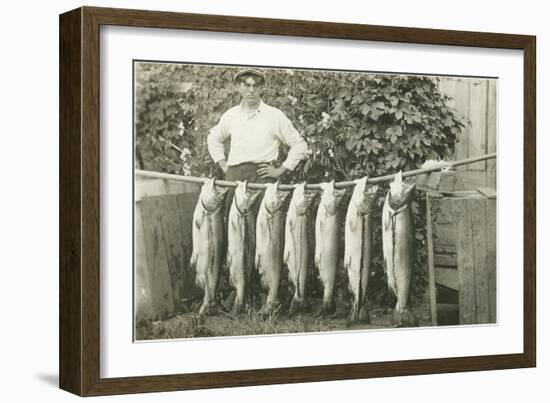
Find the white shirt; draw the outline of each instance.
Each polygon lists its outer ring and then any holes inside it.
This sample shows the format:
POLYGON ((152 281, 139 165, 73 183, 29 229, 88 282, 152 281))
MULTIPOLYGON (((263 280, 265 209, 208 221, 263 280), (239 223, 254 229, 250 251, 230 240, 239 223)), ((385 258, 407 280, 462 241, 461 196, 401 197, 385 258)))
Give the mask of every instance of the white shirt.
POLYGON ((282 166, 292 171, 305 156, 307 151, 307 144, 283 112, 276 108, 266 104, 262 101, 256 111, 249 113, 240 105, 235 106, 224 113, 216 126, 211 129, 207 141, 209 153, 216 163, 225 158, 224 141, 230 138, 231 145, 227 161, 227 166, 232 166, 247 162, 259 163, 264 162, 272 162, 278 158, 280 144, 283 143, 290 147, 287 157, 282 166))

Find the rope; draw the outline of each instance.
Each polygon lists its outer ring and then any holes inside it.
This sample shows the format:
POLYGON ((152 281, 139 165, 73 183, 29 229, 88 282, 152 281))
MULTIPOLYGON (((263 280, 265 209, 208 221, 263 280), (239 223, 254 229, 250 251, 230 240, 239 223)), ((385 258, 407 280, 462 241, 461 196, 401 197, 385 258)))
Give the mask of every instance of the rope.
MULTIPOLYGON (((432 172, 438 171, 446 167, 452 168, 458 166, 466 165, 486 160, 497 158, 497 153, 492 153, 484 155, 456 161, 445 162, 426 168, 422 168, 404 172, 402 174, 403 178, 415 176, 432 172)), ((203 185, 204 178, 163 173, 151 171, 139 170, 135 170, 135 175, 144 177, 199 184, 203 185)), ((369 177, 366 183, 375 184, 393 181, 396 174, 391 174, 378 177, 369 177)), ((238 182, 221 180, 215 180, 215 185, 223 187, 236 187, 238 182)), ((341 189, 355 186, 355 181, 342 181, 334 184, 335 188, 341 189)), ((266 188, 266 184, 252 183, 248 183, 246 188, 254 189, 258 189, 262 190, 266 188)), ((305 188, 309 190, 322 190, 321 184, 306 184, 305 188)), ((279 184, 278 189, 290 191, 294 189, 295 185, 287 184, 279 184)))

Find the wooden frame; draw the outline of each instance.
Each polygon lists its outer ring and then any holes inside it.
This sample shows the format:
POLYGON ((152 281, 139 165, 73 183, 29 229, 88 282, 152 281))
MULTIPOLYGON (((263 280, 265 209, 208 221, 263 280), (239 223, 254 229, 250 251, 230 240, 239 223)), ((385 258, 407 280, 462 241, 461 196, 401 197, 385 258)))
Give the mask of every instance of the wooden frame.
POLYGON ((536 312, 535 308, 536 228, 536 163, 535 136, 536 42, 534 36, 363 25, 286 20, 83 7, 60 15, 60 318, 60 388, 82 396, 287 383, 438 373, 532 367, 536 365, 536 312), (100 156, 99 147, 99 33, 101 25, 113 25, 296 36, 512 49, 524 50, 524 349, 522 354, 513 354, 318 366, 120 378, 100 378, 99 257, 100 234, 99 227, 100 156))

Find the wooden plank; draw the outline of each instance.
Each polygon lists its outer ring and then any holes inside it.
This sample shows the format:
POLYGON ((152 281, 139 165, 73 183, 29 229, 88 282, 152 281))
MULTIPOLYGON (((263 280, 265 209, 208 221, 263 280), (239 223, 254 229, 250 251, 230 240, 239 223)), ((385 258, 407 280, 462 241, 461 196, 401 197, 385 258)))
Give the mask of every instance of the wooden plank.
POLYGON ((162 197, 163 203, 162 216, 161 220, 162 226, 162 234, 169 272, 171 285, 174 301, 174 311, 179 310, 183 296, 182 289, 185 282, 183 278, 183 268, 188 264, 190 257, 190 253, 186 253, 188 249, 183 247, 183 243, 180 218, 181 210, 178 205, 178 195, 166 195, 162 197))
POLYGON ((435 243, 439 245, 454 245, 456 242, 456 229, 454 224, 436 224, 433 229, 435 243))
POLYGON ((152 312, 155 319, 160 319, 165 318, 170 314, 174 312, 175 305, 171 282, 170 270, 166 250, 164 236, 162 215, 164 208, 163 196, 153 196, 151 197, 143 197, 142 202, 142 213, 147 264, 149 276, 152 301, 152 312))
MULTIPOLYGON (((201 293, 195 285, 195 274, 191 268, 189 263, 192 251, 192 216, 199 192, 191 193, 165 195, 159 196, 146 196, 140 201, 143 221, 144 246, 147 266, 151 303, 151 316, 155 318, 163 318, 182 310, 187 302, 197 298, 201 293)), ((137 255, 141 251, 135 251, 137 255)))
POLYGON ((445 245, 439 244, 436 242, 434 242, 434 253, 436 256, 439 255, 453 255, 456 259, 456 242, 452 245, 445 245))
POLYGON ((442 326, 456 325, 459 324, 459 319, 458 306, 455 304, 438 304, 438 323, 442 326))
MULTIPOLYGON (((469 106, 471 127, 469 141, 469 156, 473 156, 486 154, 487 144, 487 127, 486 123, 487 115, 487 80, 469 80, 470 91, 469 106)), ((486 166, 485 161, 473 164, 469 164, 467 169, 470 171, 485 171, 486 166)), ((484 181, 486 175, 481 175, 484 181)))
POLYGON ((487 265, 487 255, 486 209, 485 208, 486 200, 468 200, 470 211, 471 220, 473 235, 473 245, 472 252, 474 259, 474 289, 476 309, 475 323, 481 324, 489 323, 489 297, 488 282, 489 284, 487 265))
POLYGON ((452 268, 456 269, 457 265, 457 259, 456 255, 436 254, 434 252, 434 265, 438 267, 445 267, 452 268))
MULTIPOLYGON (((451 77, 442 79, 444 91, 445 94, 453 98, 453 102, 448 105, 453 108, 462 116, 468 120, 470 117, 469 101, 470 95, 470 88, 467 79, 459 78, 449 78, 451 77)), ((455 150, 455 159, 469 158, 469 149, 470 127, 467 125, 462 132, 456 145, 455 150)), ((459 167, 458 170, 466 170, 466 167, 459 167)))
MULTIPOLYGON (((490 153, 497 152, 497 79, 488 80, 487 111, 487 151, 490 153)), ((497 189, 496 174, 497 163, 496 159, 487 161, 486 166, 486 185, 497 189)))
POLYGON ((486 177, 485 172, 475 171, 459 171, 459 177, 464 185, 465 189, 476 189, 477 187, 486 186, 486 177))
POLYGON ((444 196, 449 197, 470 197, 468 198, 477 197, 481 197, 477 191, 473 190, 461 190, 459 191, 453 191, 451 192, 443 191, 439 192, 444 196))
POLYGON ((437 306, 436 295, 435 276, 433 256, 433 241, 432 224, 431 203, 429 194, 426 194, 427 236, 428 269, 429 277, 429 290, 430 308, 432 323, 433 326, 437 326, 437 306))
POLYGON ((460 289, 459 288, 459 284, 458 271, 456 268, 442 267, 435 266, 435 284, 440 285, 456 290, 460 289))
POLYGON ((434 204, 434 201, 432 199, 432 205, 434 213, 433 212, 434 217, 433 217, 435 225, 446 224, 454 224, 454 215, 453 215, 451 202, 447 198, 443 198, 438 200, 437 204, 434 204))
POLYGON ((474 285, 475 281, 474 257, 472 251, 474 247, 474 243, 470 212, 468 206, 469 200, 465 199, 457 199, 453 201, 453 211, 455 212, 456 220, 457 246, 458 275, 459 289, 459 308, 460 324, 471 324, 475 323, 476 314, 475 310, 476 308, 475 289, 474 285))
POLYGON ((418 175, 415 180, 416 188, 420 190, 431 192, 438 191, 452 191, 461 190, 461 184, 458 179, 456 171, 440 172, 435 171, 428 174, 418 175))
POLYGON ((154 311, 152 303, 152 298, 145 249, 145 241, 143 227, 141 203, 136 203, 135 210, 135 222, 134 226, 135 232, 134 236, 135 244, 135 281, 134 288, 135 314, 136 320, 141 319, 154 319, 154 311))
POLYGON ((495 199, 497 195, 495 189, 487 187, 479 187, 478 186, 477 191, 484 196, 489 199, 495 199))
POLYGON ((144 197, 149 196, 159 196, 173 194, 194 193, 200 191, 200 185, 189 183, 158 179, 151 179, 140 176, 136 176, 135 187, 135 201, 138 202, 144 197))
POLYGON ((496 199, 490 199, 468 198, 454 201, 453 207, 457 217, 457 252, 460 324, 467 324, 496 323, 496 199))
POLYGON ((485 204, 486 212, 487 255, 487 262, 485 266, 488 273, 489 323, 497 323, 497 278, 496 255, 496 200, 487 200, 485 204))

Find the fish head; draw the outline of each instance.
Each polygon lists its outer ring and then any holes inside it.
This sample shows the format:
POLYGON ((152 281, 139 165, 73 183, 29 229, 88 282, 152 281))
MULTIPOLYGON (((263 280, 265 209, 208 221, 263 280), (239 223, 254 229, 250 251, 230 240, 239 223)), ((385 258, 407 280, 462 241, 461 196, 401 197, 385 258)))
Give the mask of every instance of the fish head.
POLYGON ((393 183, 390 183, 389 197, 390 205, 394 208, 398 208, 406 204, 411 200, 415 186, 414 179, 403 179, 401 170, 395 177, 393 183))
POLYGON ((296 184, 292 196, 291 203, 295 208, 298 215, 302 215, 307 214, 310 207, 311 206, 316 195, 316 192, 309 191, 305 189, 306 183, 296 184))
POLYGON ((216 211, 223 204, 228 188, 220 188, 215 186, 215 178, 208 178, 204 180, 200 195, 200 199, 203 206, 207 211, 212 212, 216 211))
POLYGON ((301 183, 303 184, 296 184, 292 195, 291 203, 297 208, 302 208, 306 201, 305 194, 305 183, 301 183))
POLYGON ((334 185, 334 181, 322 183, 320 185, 322 189, 322 194, 320 203, 325 209, 329 215, 333 215, 337 213, 340 204, 345 194, 345 190, 341 189, 335 189, 334 185))
POLYGON ((256 200, 261 193, 260 191, 249 189, 247 186, 247 181, 237 181, 237 186, 235 190, 234 201, 237 207, 241 213, 248 213, 252 208, 256 200))
POLYGON ((271 214, 274 214, 280 211, 283 207, 288 196, 291 192, 278 190, 279 181, 275 183, 270 183, 266 184, 266 189, 264 193, 263 204, 268 212, 271 214))
POLYGON ((356 184, 352 196, 352 201, 358 209, 362 214, 368 214, 372 209, 373 204, 376 199, 376 194, 378 190, 378 185, 367 185, 368 177, 366 176, 353 182, 357 183, 356 184))

